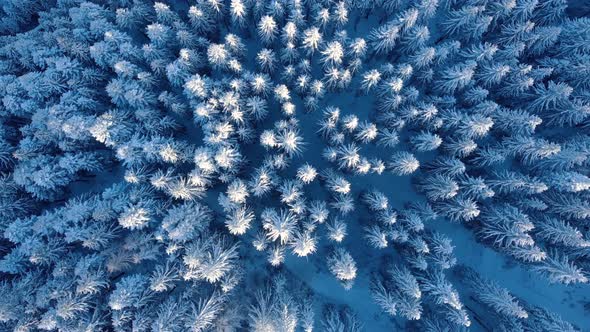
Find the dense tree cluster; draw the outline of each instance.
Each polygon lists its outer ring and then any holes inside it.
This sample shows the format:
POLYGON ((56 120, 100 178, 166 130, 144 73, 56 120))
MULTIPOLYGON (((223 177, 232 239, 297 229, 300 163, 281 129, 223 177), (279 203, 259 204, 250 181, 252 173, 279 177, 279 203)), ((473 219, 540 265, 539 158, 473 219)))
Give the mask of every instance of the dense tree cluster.
POLYGON ((277 331, 361 331, 360 313, 342 305, 326 304, 284 267, 289 259, 310 259, 342 284, 343 293, 356 287, 358 278, 370 278, 370 294, 380 309, 413 329, 425 331, 457 331, 473 326, 473 318, 463 301, 467 295, 493 317, 498 331, 579 331, 576 327, 535 303, 525 303, 491 276, 481 276, 456 260, 452 235, 435 230, 432 221, 462 223, 485 245, 552 282, 568 285, 588 283, 590 198, 590 17, 577 17, 564 0, 315 0, 194 0, 187 3, 146 0, 6 0, 0 7, 0 329, 19 331, 277 331), (386 176, 409 177, 420 198, 397 207, 384 188, 362 187, 362 178, 386 176), (340 95, 366 99, 366 109, 349 109, 334 103, 340 95), (364 264, 367 251, 376 259, 395 254, 387 264, 364 264))

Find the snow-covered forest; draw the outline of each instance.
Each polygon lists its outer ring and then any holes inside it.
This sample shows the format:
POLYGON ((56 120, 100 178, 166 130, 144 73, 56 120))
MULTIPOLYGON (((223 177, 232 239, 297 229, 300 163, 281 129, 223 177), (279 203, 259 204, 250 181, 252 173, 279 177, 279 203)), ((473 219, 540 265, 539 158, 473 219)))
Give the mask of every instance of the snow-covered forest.
POLYGON ((590 1, 573 0, 0 0, 0 331, 266 332, 451 331, 552 332, 590 331, 590 1))

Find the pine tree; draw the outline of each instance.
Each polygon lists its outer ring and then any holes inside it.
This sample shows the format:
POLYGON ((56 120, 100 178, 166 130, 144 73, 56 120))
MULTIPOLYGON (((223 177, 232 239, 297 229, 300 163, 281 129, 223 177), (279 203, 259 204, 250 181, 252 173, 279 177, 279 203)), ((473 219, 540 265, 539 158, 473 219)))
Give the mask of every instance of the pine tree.
POLYGON ((354 332, 358 332, 363 329, 363 325, 359 322, 357 317, 349 310, 343 310, 342 312, 338 312, 335 308, 331 308, 327 310, 327 311, 322 321, 322 327, 324 331, 330 332, 347 331, 354 332))
POLYGON ((534 225, 530 220, 528 216, 513 206, 506 204, 489 207, 484 210, 480 218, 483 223, 480 233, 484 239, 489 239, 494 241, 495 245, 501 248, 508 248, 513 246, 524 247, 528 247, 535 244, 534 239, 527 233, 534 229, 534 225))
POLYGON ((471 62, 462 63, 454 66, 440 73, 440 79, 434 82, 435 88, 443 93, 453 93, 458 90, 462 89, 468 85, 471 81, 474 75, 477 64, 471 61, 471 62))
POLYGON ((185 328, 195 331, 201 332, 214 325, 215 319, 223 309, 222 305, 225 299, 221 295, 214 293, 207 299, 203 298, 199 299, 199 302, 191 304, 185 324, 185 328))
POLYGON ((484 64, 478 67, 476 72, 474 76, 478 83, 487 88, 495 85, 501 82, 504 77, 511 71, 511 67, 508 65, 496 62, 493 62, 489 64, 484 64))
POLYGON ((396 287, 400 292, 406 296, 416 298, 420 298, 422 294, 417 280, 407 268, 399 268, 395 266, 388 271, 391 278, 396 287))
POLYGON ((547 277, 551 283, 560 283, 564 284, 577 283, 587 283, 588 279, 585 275, 585 273, 570 261, 567 256, 553 251, 544 261, 534 267, 535 271, 547 277))
POLYGON ((485 279, 480 276, 474 271, 470 270, 462 271, 465 274, 464 277, 472 290, 477 300, 490 307, 499 314, 509 317, 513 317, 521 319, 526 319, 530 316, 527 312, 514 296, 510 294, 508 290, 502 287, 492 280, 485 279))
POLYGON ((529 195, 537 194, 545 192, 548 188, 548 186, 540 180, 535 177, 531 177, 525 174, 514 171, 506 171, 495 172, 495 179, 489 180, 488 183, 495 191, 502 194, 507 193, 520 192, 529 195))
POLYGON ((444 307, 445 307, 448 320, 454 323, 468 327, 472 324, 464 309, 458 293, 446 279, 442 272, 435 272, 420 278, 420 284, 422 289, 428 296, 432 297, 435 303, 444 307))
POLYGON ((439 212, 445 215, 452 221, 470 221, 479 216, 480 212, 481 212, 476 202, 472 199, 468 197, 464 197, 461 195, 457 195, 457 196, 447 201, 435 204, 435 209, 439 212))
POLYGON ((173 266, 168 265, 170 264, 163 265, 159 265, 154 269, 150 278, 150 283, 149 287, 152 291, 159 292, 164 292, 169 290, 173 288, 175 282, 179 280, 178 273, 177 269, 173 266))
POLYGON ((183 277, 186 280, 205 280, 210 283, 218 282, 234 268, 235 261, 238 259, 237 246, 233 245, 230 246, 224 238, 215 236, 207 239, 200 238, 190 244, 186 249, 185 254, 182 258, 186 268, 183 277))
POLYGON ((295 227, 297 226, 298 220, 297 216, 292 213, 282 209, 278 213, 273 209, 267 207, 260 216, 263 222, 263 227, 267 233, 267 237, 272 241, 280 240, 280 244, 285 244, 290 241, 295 231, 295 227))
POLYGON ((535 115, 532 115, 522 110, 501 109, 493 115, 495 127, 507 133, 521 135, 532 135, 538 125, 539 125, 543 122, 541 118, 535 115))
POLYGON ((346 250, 342 248, 338 248, 331 254, 333 255, 328 256, 327 263, 330 270, 336 277, 338 279, 344 282, 350 282, 356 278, 357 270, 356 264, 354 260, 350 254, 346 250))
POLYGON ((144 295, 148 280, 144 275, 138 274, 123 277, 117 284, 115 290, 110 294, 108 304, 113 310, 123 310, 130 307, 134 307, 138 306, 140 301, 144 295))
POLYGON ((385 54, 393 50, 399 37, 400 27, 396 23, 392 21, 380 27, 375 29, 370 33, 369 38, 370 43, 374 51, 378 54, 385 54))
POLYGON ((590 204, 585 200, 575 195, 562 193, 548 194, 542 200, 549 206, 548 211, 549 211, 563 217, 578 220, 587 219, 590 215, 590 204))
POLYGON ((413 146, 415 150, 419 152, 423 152, 435 150, 442 144, 442 138, 438 134, 434 134, 423 130, 420 134, 415 135, 410 138, 410 142, 413 146))
POLYGON ((459 159, 445 156, 441 156, 436 158, 432 161, 424 165, 424 169, 436 175, 438 175, 450 177, 454 177, 462 174, 466 171, 466 167, 464 163, 459 159))
POLYGON ((418 189, 426 195, 428 199, 432 201, 449 199, 457 195, 459 190, 459 185, 454 181, 451 178, 440 175, 437 174, 423 179, 418 185, 418 189))
POLYGON ((397 175, 407 175, 412 173, 416 171, 420 166, 419 162, 411 153, 407 152, 397 152, 393 154, 388 165, 388 169, 393 173, 397 175))
POLYGON ((237 235, 241 235, 245 233, 250 228, 252 223, 254 220, 254 213, 248 207, 244 206, 240 206, 232 209, 227 215, 225 224, 231 234, 237 235))
POLYGON ((560 244, 573 247, 586 247, 590 246, 590 242, 584 238, 583 234, 576 228, 564 221, 548 217, 544 217, 536 222, 537 230, 535 234, 542 239, 552 244, 560 244))

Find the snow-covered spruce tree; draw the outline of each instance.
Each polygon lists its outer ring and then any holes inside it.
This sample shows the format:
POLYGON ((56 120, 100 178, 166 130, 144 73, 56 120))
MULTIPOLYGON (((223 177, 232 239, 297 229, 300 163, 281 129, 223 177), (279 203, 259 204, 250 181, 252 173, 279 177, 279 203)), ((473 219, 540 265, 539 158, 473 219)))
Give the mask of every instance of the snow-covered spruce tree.
POLYGON ((355 332, 362 331, 363 325, 359 321, 357 317, 351 311, 346 308, 342 310, 339 310, 333 307, 327 308, 321 323, 323 330, 331 332, 342 331, 346 331, 355 332))
POLYGON ((513 246, 522 247, 529 247, 535 244, 534 240, 528 232, 534 229, 534 225, 530 220, 528 216, 513 206, 507 205, 499 205, 485 209, 479 218, 482 222, 483 226, 480 233, 483 238, 491 240, 494 244, 500 248, 508 248, 513 246))
POLYGON ((183 278, 186 280, 204 280, 208 282, 213 283, 220 281, 229 273, 238 258, 237 246, 229 244, 227 240, 218 236, 210 236, 212 237, 199 239, 190 244, 186 249, 182 260, 186 268, 183 278))
POLYGON ((474 271, 467 268, 462 268, 460 273, 473 292, 475 298, 480 302, 492 308, 497 313, 509 317, 514 317, 520 319, 527 319, 529 315, 522 305, 517 300, 514 296, 510 294, 508 290, 502 287, 492 280, 488 280, 480 276, 474 271))
POLYGON ((369 36, 370 45, 371 45, 374 52, 382 54, 390 51, 394 48, 399 37, 400 27, 394 22, 390 22, 382 26, 373 30, 369 36))
POLYGON ((554 218, 545 217, 535 221, 536 226, 535 235, 547 242, 553 244, 562 245, 570 247, 574 247, 584 248, 590 246, 590 242, 584 237, 583 233, 573 226, 565 221, 554 218))
POLYGON ((381 281, 377 280, 372 283, 371 290, 372 296, 382 310, 392 316, 399 315, 409 320, 420 320, 422 317, 422 307, 419 298, 405 295, 397 289, 391 290, 386 289, 381 281))
POLYGON ((388 271, 391 278, 396 288, 400 292, 406 296, 416 298, 421 298, 421 291, 418 283, 416 279, 407 268, 399 268, 394 266, 388 271))
POLYGON ((278 240, 281 244, 285 244, 292 239, 298 222, 298 219, 296 215, 286 210, 282 209, 278 212, 271 208, 266 208, 260 216, 263 223, 263 228, 265 229, 268 239, 274 242, 278 240))
POLYGON ((533 268, 537 272, 547 277, 551 283, 560 283, 564 284, 577 283, 587 283, 589 278, 585 275, 584 271, 579 268, 564 255, 557 252, 552 252, 548 257, 533 268))
POLYGON ((357 267, 355 262, 351 255, 344 249, 338 246, 333 252, 327 259, 327 263, 330 270, 334 275, 337 279, 341 281, 345 289, 350 289, 352 286, 357 274, 357 267))
POLYGON ((419 279, 421 288, 428 297, 431 297, 436 304, 442 306, 446 312, 446 319, 456 325, 468 327, 471 325, 471 321, 468 316, 465 310, 457 292, 447 280, 442 272, 434 272, 419 279))
POLYGON ((309 329, 310 323, 313 327, 313 312, 310 312, 310 306, 313 306, 313 299, 309 298, 304 292, 292 292, 293 287, 299 287, 303 290, 304 286, 286 275, 279 274, 273 278, 268 285, 257 291, 247 311, 247 319, 249 328, 254 331, 267 331, 271 330, 294 331, 298 328, 309 329))
POLYGON ((434 201, 438 200, 449 199, 457 195, 459 189, 459 185, 454 181, 450 178, 442 175, 434 175, 434 176, 426 178, 418 185, 418 189, 426 195, 428 199, 434 201))
POLYGON ((481 210, 476 201, 472 198, 460 195, 457 195, 449 200, 438 203, 435 206, 435 211, 442 214, 446 215, 451 221, 464 221, 468 222, 474 219, 480 215, 481 210))
POLYGON ((388 167, 394 174, 399 175, 406 175, 410 174, 414 172, 419 168, 420 164, 418 160, 411 153, 407 152, 396 152, 391 158, 388 167))

